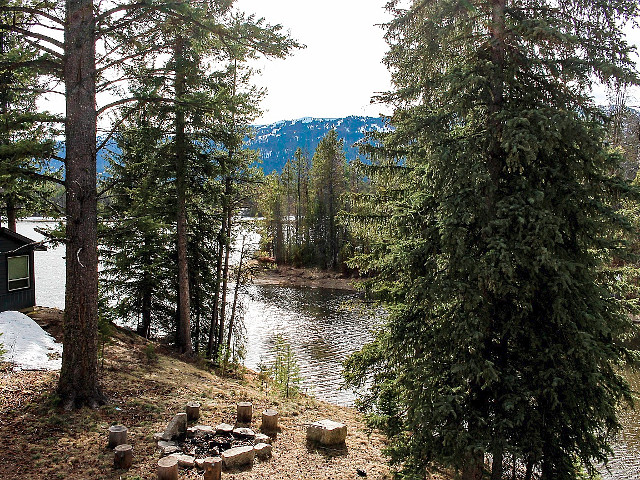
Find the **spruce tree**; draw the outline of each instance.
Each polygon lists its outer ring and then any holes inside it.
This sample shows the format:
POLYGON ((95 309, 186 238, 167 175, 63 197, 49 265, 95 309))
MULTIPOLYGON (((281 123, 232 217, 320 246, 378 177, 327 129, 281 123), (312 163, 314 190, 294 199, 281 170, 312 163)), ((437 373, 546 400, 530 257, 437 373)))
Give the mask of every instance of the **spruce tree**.
POLYGON ((344 139, 339 139, 335 130, 330 130, 319 143, 312 159, 312 165, 310 173, 310 215, 309 224, 314 246, 316 262, 323 268, 336 269, 341 263, 340 250, 344 241, 344 230, 338 222, 338 214, 342 208, 342 195, 346 193, 347 183, 346 178, 347 164, 344 149, 344 139))
POLYGON ((620 340, 632 328, 622 283, 608 267, 613 257, 624 258, 629 222, 617 209, 621 198, 636 194, 617 173, 618 155, 606 149, 604 115, 591 99, 589 88, 596 80, 613 85, 638 82, 621 26, 638 14, 637 0, 621 0, 616 2, 521 0, 462 1, 458 0, 417 0, 410 2, 390 1, 388 7, 394 18, 385 28, 390 49, 385 60, 391 71, 395 90, 382 97, 396 108, 391 121, 396 130, 386 136, 371 161, 380 168, 370 177, 383 183, 366 220, 382 214, 368 252, 354 259, 354 265, 374 276, 369 286, 390 301, 390 318, 373 343, 348 360, 347 378, 355 386, 373 378, 371 390, 361 401, 372 421, 390 436, 390 456, 404 478, 426 478, 428 468, 437 465, 455 468, 464 479, 481 479, 489 461, 491 479, 502 479, 508 461, 522 479, 574 480, 582 467, 590 473, 610 454, 609 443, 619 426, 615 409, 632 395, 618 368, 630 357, 620 340))

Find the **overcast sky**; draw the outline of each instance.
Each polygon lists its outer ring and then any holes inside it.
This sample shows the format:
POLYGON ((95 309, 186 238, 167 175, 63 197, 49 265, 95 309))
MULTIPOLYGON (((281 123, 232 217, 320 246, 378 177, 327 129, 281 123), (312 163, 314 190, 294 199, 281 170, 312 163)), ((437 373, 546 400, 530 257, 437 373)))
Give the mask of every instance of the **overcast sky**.
POLYGON ((268 88, 268 95, 262 105, 265 114, 256 123, 268 123, 310 116, 324 118, 342 117, 350 115, 365 115, 376 116, 385 109, 380 105, 370 105, 370 99, 375 93, 388 90, 390 76, 381 61, 386 49, 382 29, 375 25, 383 23, 390 18, 384 9, 387 0, 332 0, 314 1, 292 0, 236 0, 237 9, 265 18, 270 24, 280 24, 300 43, 306 45, 305 49, 296 51, 293 55, 283 60, 262 61, 257 65, 263 73, 253 80, 257 85, 268 88))
MULTIPOLYGON (((308 47, 283 60, 260 61, 257 65, 263 73, 253 80, 257 85, 268 88, 268 94, 262 104, 264 115, 256 122, 261 124, 310 116, 324 118, 342 117, 350 115, 365 115, 376 116, 382 112, 388 113, 385 106, 369 104, 374 93, 387 90, 390 86, 390 77, 381 60, 386 50, 382 29, 378 25, 390 19, 384 8, 387 0, 326 0, 322 1, 284 0, 236 0, 236 7, 240 10, 263 17, 271 24, 281 24, 285 31, 290 31, 292 37, 308 47)), ((632 105, 640 105, 640 92, 637 88, 628 102, 632 105)), ((631 32, 630 40, 640 47, 640 30, 631 32)), ((601 103, 606 102, 606 94, 604 90, 593 92, 601 103)))

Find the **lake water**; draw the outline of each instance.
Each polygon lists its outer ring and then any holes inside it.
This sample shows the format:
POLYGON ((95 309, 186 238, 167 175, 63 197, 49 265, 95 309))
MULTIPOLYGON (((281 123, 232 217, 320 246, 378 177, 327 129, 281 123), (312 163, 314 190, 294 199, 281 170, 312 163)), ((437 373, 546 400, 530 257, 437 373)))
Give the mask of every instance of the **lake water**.
MULTIPOLYGON (((383 312, 348 306, 352 300, 358 300, 357 295, 347 291, 262 285, 251 286, 243 298, 246 306, 245 321, 247 350, 245 363, 249 368, 257 369, 259 364, 268 360, 275 336, 281 334, 290 344, 297 357, 303 379, 303 389, 323 400, 342 405, 352 405, 354 397, 352 392, 341 389, 341 365, 343 360, 371 338, 370 330, 382 317, 383 312)), ((614 446, 615 455, 609 463, 610 472, 603 471, 603 480, 640 480, 640 411, 621 411, 621 420, 624 427, 614 446)), ((36 301, 38 305, 64 309, 64 247, 54 247, 45 252, 36 252, 36 301)), ((37 241, 43 238, 33 228, 52 225, 46 223, 26 221, 18 224, 18 232, 37 241)), ((629 372, 626 376, 636 392, 640 391, 640 373, 629 372)))

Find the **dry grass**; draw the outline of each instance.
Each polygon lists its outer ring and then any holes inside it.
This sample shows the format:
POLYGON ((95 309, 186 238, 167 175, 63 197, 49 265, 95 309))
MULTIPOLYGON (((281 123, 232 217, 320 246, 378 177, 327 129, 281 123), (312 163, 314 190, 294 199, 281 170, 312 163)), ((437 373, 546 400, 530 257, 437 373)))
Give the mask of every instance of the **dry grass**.
MULTIPOLYGON (((223 479, 358 479, 356 468, 364 470, 371 479, 390 479, 381 450, 384 440, 379 434, 368 432, 356 411, 323 403, 304 396, 288 400, 265 394, 255 373, 247 372, 240 378, 223 378, 169 355, 158 346, 159 356, 157 362, 149 362, 145 350, 147 342, 130 333, 119 330, 112 345, 107 346, 100 380, 111 403, 97 410, 85 409, 69 413, 60 410, 54 392, 58 374, 49 372, 13 372, 5 367, 0 373, 0 479, 65 479, 69 480, 128 479, 156 479, 156 466, 159 455, 151 435, 162 430, 175 413, 183 411, 188 400, 202 403, 200 423, 214 426, 222 422, 233 423, 235 416, 235 402, 246 400, 254 403, 253 427, 258 428, 260 412, 268 407, 276 408, 281 414, 281 431, 273 444, 273 458, 265 462, 256 461, 252 469, 235 472, 224 472, 223 479), (349 432, 345 449, 321 449, 305 443, 305 424, 323 418, 330 418, 347 423, 349 432), (134 465, 128 472, 113 468, 113 452, 107 448, 108 426, 121 422, 129 428, 129 442, 134 446, 134 465)), ((202 478, 202 472, 181 470, 181 479, 202 478)))

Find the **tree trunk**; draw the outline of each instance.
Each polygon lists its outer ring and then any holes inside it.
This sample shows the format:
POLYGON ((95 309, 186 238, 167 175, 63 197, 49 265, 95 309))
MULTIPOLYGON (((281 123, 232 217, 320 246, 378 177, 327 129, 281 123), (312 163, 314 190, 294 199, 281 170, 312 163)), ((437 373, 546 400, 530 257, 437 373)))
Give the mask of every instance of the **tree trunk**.
POLYGON ((462 471, 461 480, 482 480, 483 474, 483 456, 473 455, 468 455, 465 461, 462 471))
POLYGON ((242 265, 243 263, 245 250, 244 249, 245 243, 245 239, 243 236, 243 241, 241 249, 240 257, 236 277, 236 283, 234 293, 234 298, 232 308, 231 316, 229 321, 225 357, 226 361, 228 361, 230 353, 231 341, 232 337, 237 305, 239 290, 241 283, 242 265))
POLYGON ((503 462, 504 458, 504 450, 500 447, 494 448, 493 454, 492 469, 491 476, 491 480, 502 480, 504 471, 503 462))
POLYGON ((13 232, 17 232, 17 209, 14 201, 11 195, 8 195, 6 199, 6 208, 8 224, 8 229, 13 232))
POLYGON ((226 230, 226 218, 223 214, 222 224, 219 235, 218 242, 218 251, 216 267, 216 281, 215 288, 213 293, 214 297, 214 302, 212 311, 212 315, 207 348, 207 355, 210 359, 214 358, 214 355, 217 351, 219 346, 215 345, 217 339, 218 317, 219 309, 218 311, 221 284, 222 268, 223 263, 224 241, 223 235, 226 230))
POLYGON ((150 338, 150 333, 152 310, 152 272, 151 274, 152 262, 151 256, 149 253, 149 249, 151 241, 145 237, 144 242, 145 250, 143 264, 144 271, 143 276, 143 286, 141 307, 142 319, 142 323, 138 325, 137 333, 145 338, 150 338))
MULTIPOLYGON (((182 106, 177 101, 175 119, 176 134, 175 138, 176 154, 176 186, 177 208, 176 216, 177 224, 178 290, 179 302, 177 334, 177 343, 181 352, 188 355, 193 354, 190 326, 190 303, 187 240, 186 186, 186 158, 187 154, 186 127, 185 114, 182 106)), ((176 100, 180 100, 185 93, 184 50, 184 38, 177 36, 174 51, 176 66, 175 89, 176 100)))
POLYGON ((63 356, 58 391, 65 408, 86 405, 96 407, 105 401, 98 383, 98 340, 97 336, 98 312, 97 196, 96 181, 96 125, 95 84, 96 80, 95 57, 95 20, 92 0, 66 0, 64 83, 66 92, 66 200, 67 212, 66 235, 66 281, 63 356))
POLYGON ((219 350, 223 343, 226 312, 227 294, 228 287, 229 267, 231 244, 232 215, 231 206, 231 186, 230 188, 231 181, 230 177, 227 176, 225 190, 226 227, 225 238, 225 252, 224 265, 222 275, 222 294, 220 310, 218 338, 217 343, 219 350))

